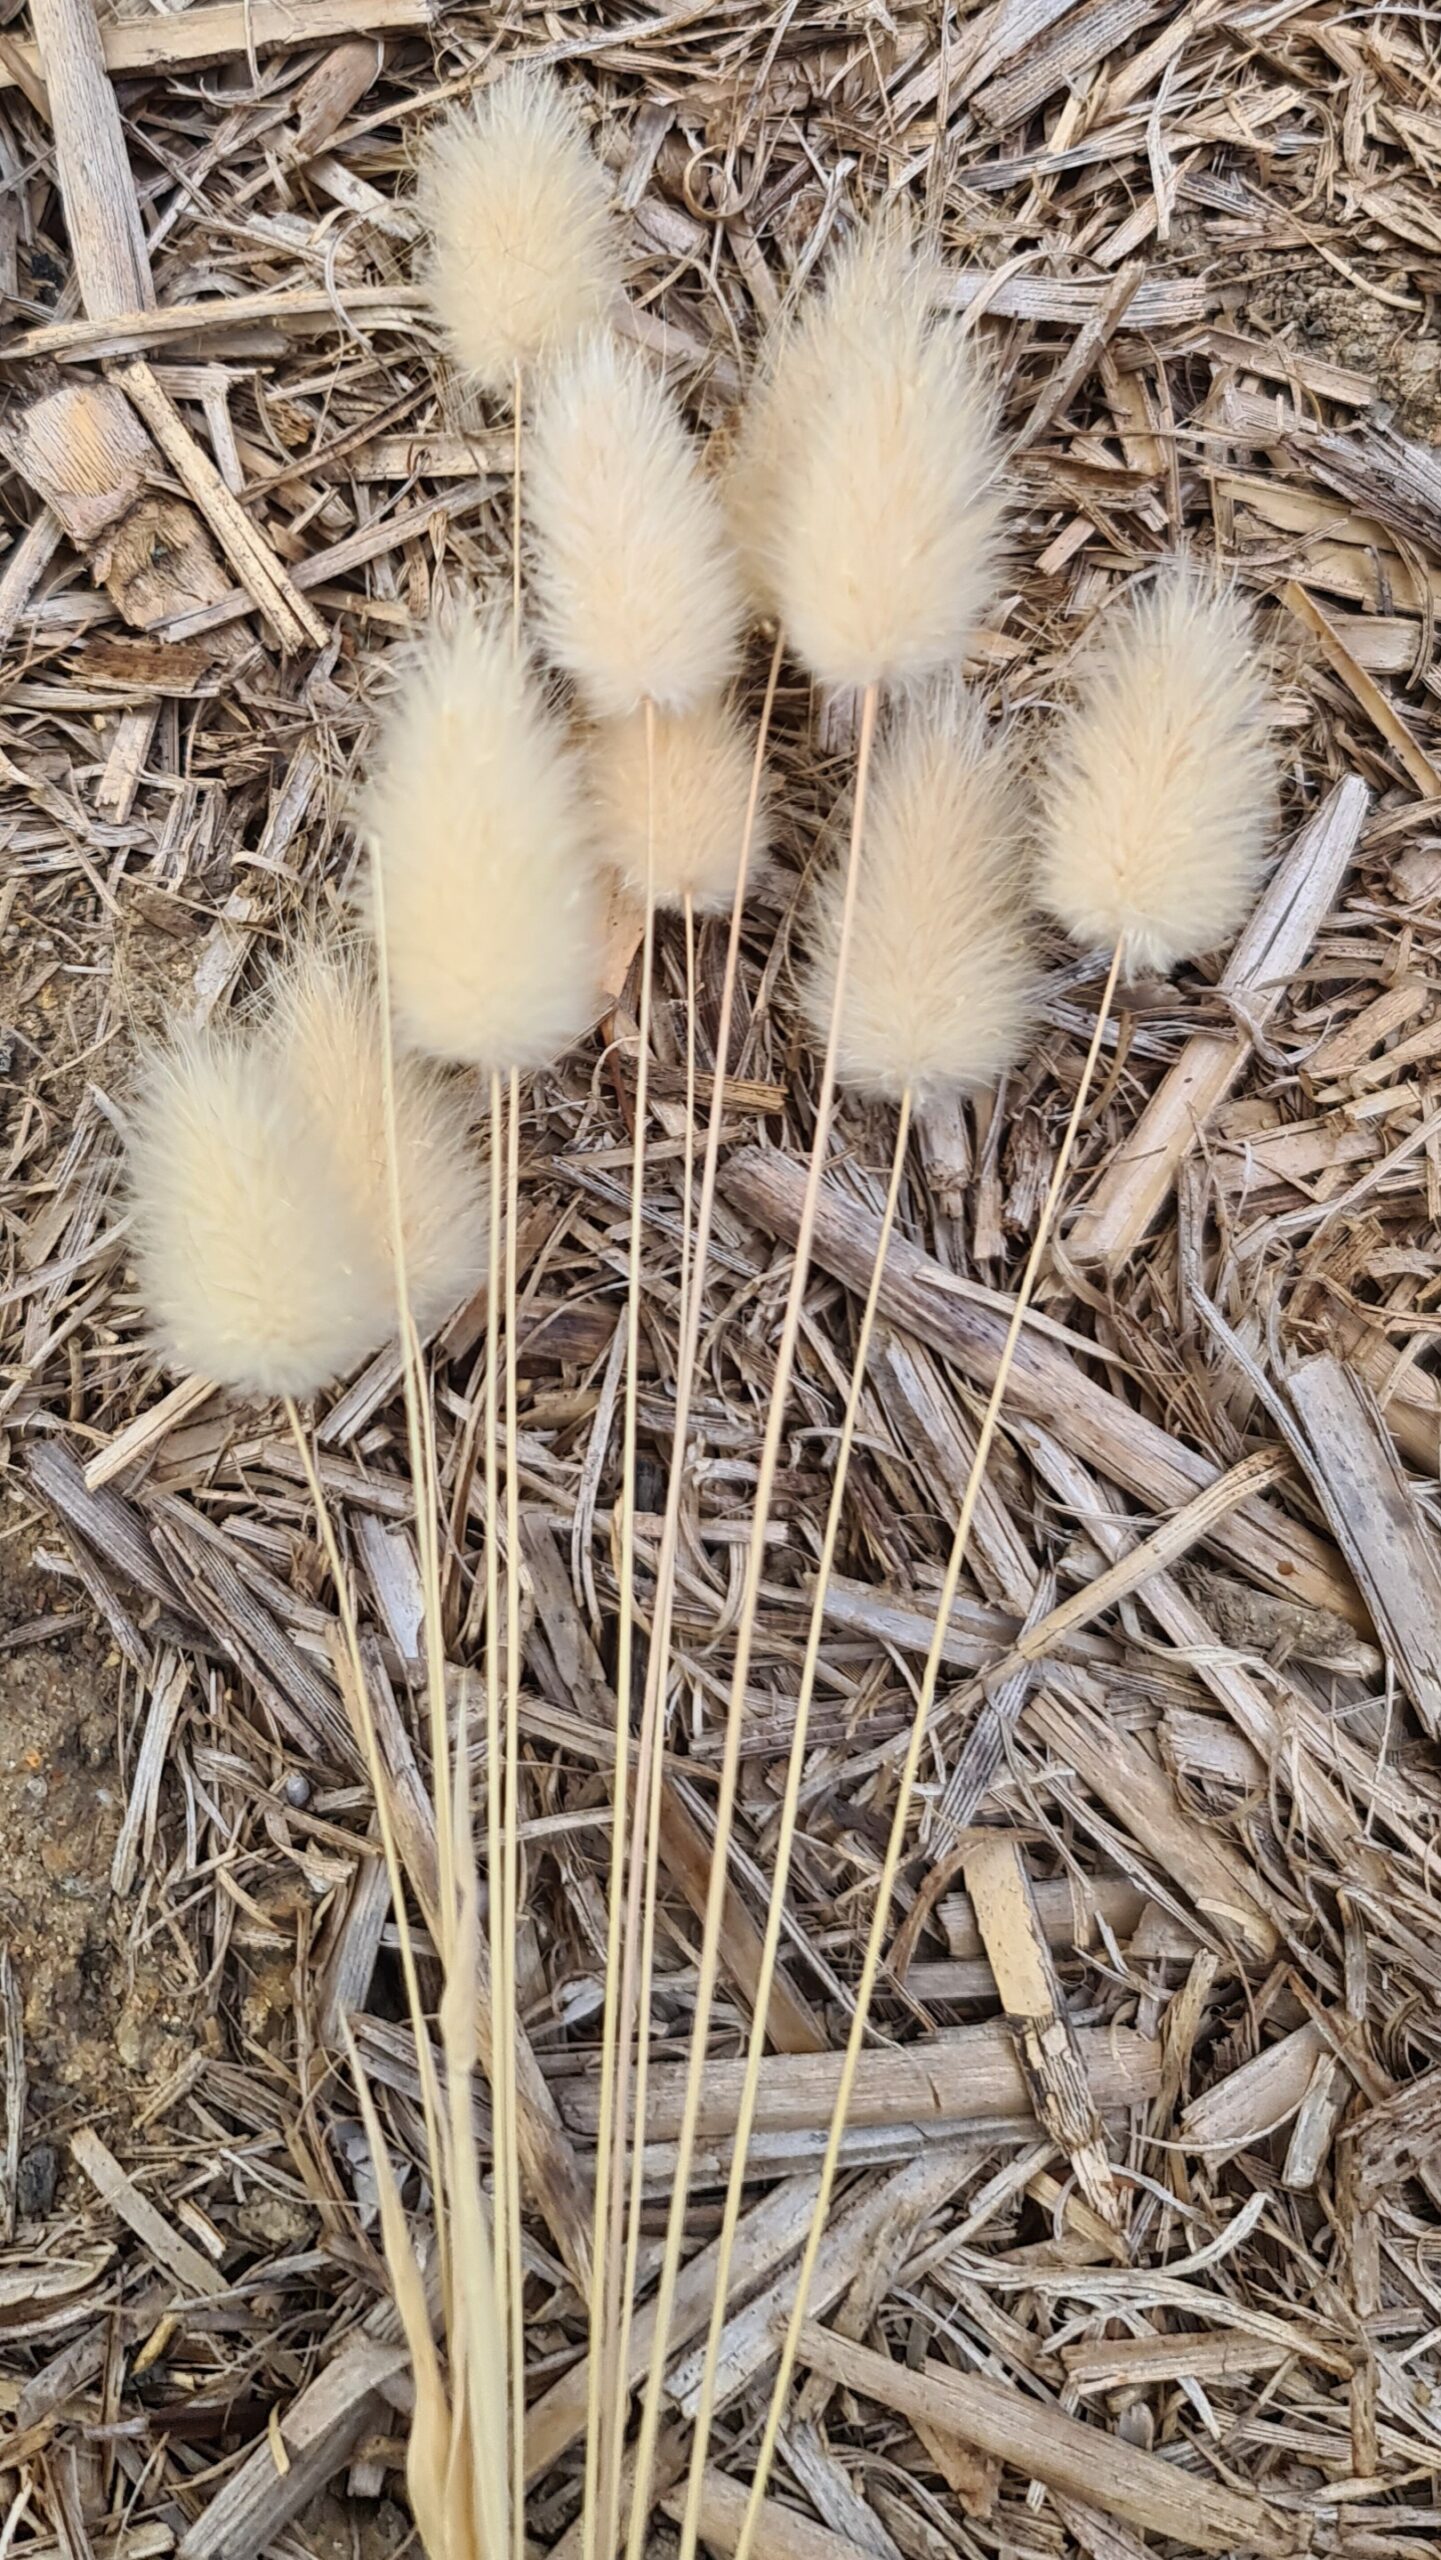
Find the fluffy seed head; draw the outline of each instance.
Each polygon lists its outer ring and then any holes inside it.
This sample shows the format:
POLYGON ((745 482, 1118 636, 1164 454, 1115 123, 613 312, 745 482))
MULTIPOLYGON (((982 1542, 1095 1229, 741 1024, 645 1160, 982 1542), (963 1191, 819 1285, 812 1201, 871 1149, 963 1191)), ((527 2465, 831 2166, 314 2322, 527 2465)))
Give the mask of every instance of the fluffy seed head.
MULTIPOLYGON (((657 906, 680 909, 689 896, 697 913, 723 913, 734 901, 753 768, 754 738, 729 701, 719 697, 688 713, 655 715, 652 754, 648 760, 645 711, 600 726, 592 737, 589 761, 601 849, 618 870, 627 889, 643 896, 649 877, 657 906)), ((747 877, 754 882, 766 855, 768 833, 765 801, 761 796, 753 836, 747 877)))
POLYGON ((1235 931, 1251 902, 1274 816, 1277 780, 1267 738, 1265 703, 1247 615, 1234 595, 1210 590, 1191 567, 1179 563, 1109 617, 1086 654, 1075 705, 1053 731, 1043 788, 1040 894, 1074 938, 1087 946, 1111 948, 1124 937, 1131 965, 1163 970, 1213 949, 1235 931))
MULTIPOLYGON (((842 1082, 875 1097, 924 1101, 946 1088, 980 1089, 991 1086, 1017 1055, 1027 1027, 1036 977, 1027 935, 1023 851, 1024 812, 1013 745, 1004 735, 991 743, 982 714, 956 686, 946 685, 904 707, 877 750, 860 855, 851 945, 841 1010, 836 1070, 842 1082)), ((828 1038, 836 979, 844 882, 840 866, 832 866, 818 894, 814 953, 804 992, 807 1017, 819 1046, 828 1038)))
MULTIPOLYGON (((314 942, 295 953, 276 980, 270 1035, 284 1074, 307 1104, 328 1147, 348 1195, 385 1257, 394 1292, 380 1010, 373 978, 360 953, 314 942)), ((394 1060, 395 1143, 408 1296, 417 1328, 425 1334, 478 1286, 486 1265, 487 1237, 480 1182, 460 1100, 442 1078, 412 1053, 400 1050, 394 1060)))
POLYGON ((955 322, 940 313, 946 271, 892 221, 870 227, 839 253, 823 291, 804 306, 769 355, 742 426, 728 481, 729 519, 754 592, 780 619, 797 654, 820 681, 842 687, 919 682, 958 661, 993 591, 1001 510, 1000 461, 992 397, 955 322))
POLYGON ((574 758, 531 673, 517 658, 508 630, 463 611, 446 631, 434 625, 405 674, 385 725, 364 815, 383 892, 390 991, 397 1027, 405 1043, 434 1056, 497 1071, 538 1067, 556 1058, 593 1020, 599 1004, 599 919, 596 883, 574 758))
POLYGON ((537 599, 548 645, 599 717, 623 717, 647 698, 673 713, 693 708, 722 687, 735 657, 739 633, 739 587, 718 496, 702 474, 693 442, 675 405, 638 351, 596 336, 547 375, 537 404, 528 474, 537 599))
POLYGON ((619 269, 609 191, 569 97, 551 74, 521 69, 509 72, 442 122, 428 138, 420 172, 418 205, 431 246, 424 281, 455 364, 478 387, 491 393, 510 389, 516 367, 526 368, 567 345, 602 319, 619 285, 619 269))
POLYGON ((142 1291, 164 1354, 177 1367, 256 1396, 311 1394, 351 1367, 384 1339, 391 1321, 391 1290, 382 1247, 277 1057, 264 1040, 226 1032, 185 1035, 148 1062, 139 1084, 129 1149, 134 1245, 142 1291))

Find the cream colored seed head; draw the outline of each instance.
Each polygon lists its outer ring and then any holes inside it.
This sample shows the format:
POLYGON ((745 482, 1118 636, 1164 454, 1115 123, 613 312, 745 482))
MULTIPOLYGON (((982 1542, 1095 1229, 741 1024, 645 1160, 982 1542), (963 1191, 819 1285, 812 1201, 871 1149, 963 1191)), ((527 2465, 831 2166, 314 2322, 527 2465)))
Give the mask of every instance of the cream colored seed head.
POLYGON ((1216 948, 1233 934, 1249 909, 1275 816, 1276 777, 1249 618, 1236 596, 1209 586, 1185 563, 1173 566, 1107 618, 1083 658, 1075 704, 1052 731, 1042 789, 1040 893, 1074 939, 1089 947, 1111 949, 1123 939, 1131 966, 1163 970, 1216 948))
POLYGON ((404 1043, 438 1058, 500 1072, 549 1064, 594 1021, 599 1002, 599 910, 591 840, 572 752, 531 671, 517 658, 508 629, 465 612, 447 630, 435 625, 405 674, 385 724, 363 815, 373 856, 372 917, 382 923, 393 1015, 404 1043))
POLYGON ((186 1035, 149 1061, 139 1083, 129 1148, 135 1254, 141 1289, 164 1355, 173 1366, 256 1396, 308 1396, 352 1367, 385 1339, 393 1312, 384 1244, 354 1199, 314 1120, 297 1102, 295 1086, 264 1039, 224 1032, 186 1035))
POLYGON ((516 373, 563 349, 604 318, 620 286, 619 261, 609 189, 567 93, 549 72, 518 69, 507 73, 440 123, 427 139, 420 171, 418 206, 430 246, 423 279, 456 367, 483 391, 509 390, 516 373))
MULTIPOLYGON (((601 852, 616 866, 627 889, 643 897, 648 881, 660 908, 682 908, 688 897, 697 913, 724 913, 734 901, 753 770, 754 736, 724 696, 687 713, 654 715, 652 750, 648 754, 645 712, 600 725, 591 737, 589 761, 601 852)), ((762 792, 752 839, 747 881, 753 886, 764 861, 768 842, 767 811, 762 792)))
MULTIPOLYGON (((311 942, 293 954, 276 979, 270 1034, 282 1070, 313 1115, 352 1201, 382 1250, 395 1289, 379 998, 371 972, 359 951, 311 942)), ((424 1336, 478 1287, 486 1265, 487 1233, 481 1180, 462 1102, 440 1074, 411 1053, 398 1049, 393 1062, 394 1139, 408 1299, 417 1328, 424 1336)))
MULTIPOLYGON (((859 861, 849 959, 842 995, 835 1068, 841 1082, 877 1098, 923 1102, 948 1089, 980 1090, 993 1085, 1018 1054, 1031 1016, 1036 974, 1027 929, 1024 865, 1024 802, 1013 743, 1003 734, 991 740, 980 710, 955 685, 945 685, 903 708, 877 749, 859 861)), ((818 895, 814 954, 804 989, 807 1018, 819 1047, 828 1041, 835 991, 844 881, 833 866, 818 895)))
POLYGON ((548 374, 538 399, 526 483, 534 549, 534 590, 546 644, 599 718, 624 717, 648 699, 665 712, 689 711, 722 688, 734 662, 739 642, 739 582, 717 494, 702 473, 697 452, 676 406, 638 351, 596 336, 548 374))
POLYGON ((804 305, 764 365, 727 478, 728 512, 752 591, 781 622, 798 657, 821 682, 840 687, 915 684, 959 662, 994 590, 1002 500, 994 401, 969 345, 945 310, 947 271, 892 219, 869 227, 841 252, 820 295, 804 305))

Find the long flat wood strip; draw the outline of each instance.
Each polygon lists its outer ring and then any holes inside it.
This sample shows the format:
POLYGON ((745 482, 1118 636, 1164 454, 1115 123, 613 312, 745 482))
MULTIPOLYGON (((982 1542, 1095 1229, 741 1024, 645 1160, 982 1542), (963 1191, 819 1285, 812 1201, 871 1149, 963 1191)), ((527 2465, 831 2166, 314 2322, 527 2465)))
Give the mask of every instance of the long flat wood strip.
POLYGON ((155 296, 122 125, 92 0, 32 0, 36 63, 44 83, 55 140, 57 168, 68 236, 83 308, 90 321, 107 321, 119 312, 152 308, 155 296))
MULTIPOLYGON (((110 76, 195 67, 253 50, 258 54, 282 47, 295 50, 353 35, 402 32, 428 24, 432 15, 430 0, 252 0, 221 0, 221 5, 182 10, 166 16, 106 23, 99 30, 104 67, 110 76)), ((37 45, 17 37, 12 41, 19 67, 41 77, 43 60, 37 45)), ((17 85, 17 67, 0 63, 0 90, 17 85)))
POLYGON ((1010 2386, 927 2362, 918 2372, 810 2322, 801 2332, 800 2353, 807 2365, 909 2417, 918 2415, 1062 2493, 1073 2494, 1136 2527, 1205 2551, 1247 2550, 1275 2560, 1297 2548, 1297 2535, 1259 2499, 1140 2450, 1109 2430, 1094 2428, 1010 2386))
MULTIPOLYGON (((904 2124, 957 2127, 1031 2123, 1033 2103, 1007 2028, 1000 2020, 948 2031, 899 2050, 878 2050, 861 2055, 847 2121, 853 2126, 904 2124)), ((836 2053, 771 2056, 761 2063, 754 2125, 759 2132, 801 2129, 829 2124, 844 2057, 836 2053)), ((1124 2029, 1078 2029, 1077 2042, 1093 2101, 1104 2112, 1146 2101, 1159 2084, 1159 2048, 1153 2040, 1124 2029)), ((727 2135, 737 2123, 744 2061, 708 2062, 702 2080, 698 2132, 703 2140, 727 2135)), ((652 2064, 647 2089, 646 2139, 654 2143, 679 2136, 688 2066, 652 2064)), ((593 2079, 559 2084, 560 2113, 573 2131, 594 2133, 599 2109, 599 2084, 593 2079)))

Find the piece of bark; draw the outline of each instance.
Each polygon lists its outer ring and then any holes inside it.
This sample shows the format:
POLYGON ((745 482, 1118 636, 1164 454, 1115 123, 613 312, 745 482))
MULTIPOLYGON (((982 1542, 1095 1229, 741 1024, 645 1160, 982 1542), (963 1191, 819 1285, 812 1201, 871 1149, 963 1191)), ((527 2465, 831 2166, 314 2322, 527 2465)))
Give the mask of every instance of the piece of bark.
POLYGON ((1321 924, 1332 909, 1359 840, 1371 796, 1359 777, 1346 776, 1297 835, 1236 945, 1220 985, 1236 1002, 1241 1019, 1234 1031, 1193 1036, 1157 1088, 1135 1128, 1112 1155, 1099 1184, 1070 1224, 1066 1248, 1078 1259, 1101 1261, 1113 1269, 1136 1247, 1170 1194, 1180 1163, 1238 1079, 1252 1053, 1252 1041, 1242 1022, 1264 1029, 1300 967, 1321 924))
MULTIPOLYGON (((1018 1412, 1034 1416, 1092 1465, 1158 1512, 1177 1510, 1223 1472, 1214 1462, 1191 1450, 1098 1384, 1039 1320, 1023 1328, 1011 1371, 1007 1400, 1018 1412)), ((879 1302, 887 1319, 914 1334, 984 1388, 995 1381, 1009 1310, 990 1293, 968 1288, 921 1250, 898 1238, 890 1246, 879 1302)), ((1367 1623, 1365 1606, 1334 1548, 1263 1498, 1253 1497, 1238 1512, 1214 1524, 1207 1542, 1235 1559, 1247 1574, 1283 1595, 1335 1610, 1359 1626, 1367 1623)), ((725 1167, 720 1184, 735 1207, 790 1244, 798 1231, 805 1172, 779 1153, 742 1148, 725 1167)), ((827 1185, 821 1192, 813 1247, 816 1263, 860 1294, 870 1285, 880 1221, 827 1185)))
POLYGON ((1257 2497, 1176 2467, 1011 2386, 929 2362, 916 2372, 809 2321, 800 2333, 801 2360, 910 2419, 918 2413, 1036 2481, 1116 2515, 1142 2532, 1155 2533, 1203 2551, 1244 2550, 1276 2559, 1296 2549, 1298 2536, 1257 2497))
POLYGON ((1018 1843, 1008 1835, 997 1833, 978 1836, 966 1850, 963 1872, 1037 2118, 1071 2162, 1083 2194, 1110 2229, 1119 2233, 1125 2226, 1125 2205, 1111 2168, 1104 2131, 1076 2035, 1067 2014, 1018 1843))
POLYGON ((1292 1370, 1286 1384, 1311 1458, 1306 1473, 1369 1605, 1374 1624, 1429 1735, 1441 1735, 1441 1556, 1371 1393, 1350 1368, 1330 1354, 1321 1354, 1292 1370))

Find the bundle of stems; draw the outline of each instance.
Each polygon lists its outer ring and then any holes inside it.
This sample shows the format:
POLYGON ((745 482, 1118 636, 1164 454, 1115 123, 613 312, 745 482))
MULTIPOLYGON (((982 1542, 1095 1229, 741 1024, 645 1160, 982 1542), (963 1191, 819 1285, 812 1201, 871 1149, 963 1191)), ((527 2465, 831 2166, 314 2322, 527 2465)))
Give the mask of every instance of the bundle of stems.
POLYGON ((721 2346, 819 1669, 885 1259, 900 1213, 918 1106, 991 1091, 1023 1047, 1035 1005, 1032 911, 1044 905, 1084 947, 1109 956, 1095 1030, 1054 1164, 964 1490, 908 1737, 854 1998, 825 2155, 736 2548, 752 2551, 884 1951, 945 1637, 1020 1332, 1048 1251, 1116 989, 1127 966, 1161 970, 1213 948, 1239 920, 1265 849, 1274 797, 1266 719, 1244 614, 1196 569, 1176 562, 1105 617, 1039 756, 967 690, 963 665, 999 576, 1004 471, 993 395, 931 249, 892 218, 858 230, 765 349, 718 491, 678 408, 643 358, 609 332, 619 293, 618 241, 607 187, 565 91, 548 75, 507 75, 435 130, 420 191, 434 317, 463 385, 510 399, 515 430, 510 611, 443 597, 381 720, 362 822, 371 949, 311 940, 277 974, 263 1019, 182 1041, 151 1061, 138 1088, 130 1160, 138 1273, 164 1357, 287 1411, 334 1584, 354 1737, 373 1790, 417 2049, 435 2254, 423 2272, 382 2129, 353 2047, 385 2246, 415 2372, 408 2478, 418 2530, 433 2560, 524 2551, 525 2133, 519 2085, 521 1599, 518 1202, 526 1077, 546 1070, 603 1015, 602 904, 608 871, 641 914, 617 1527, 614 1774, 599 2109, 590 2245, 571 2247, 590 2328, 582 2537, 586 2558, 643 2560, 719 1966, 763 1563, 838 1094, 895 1112, 877 1251, 864 1292, 810 1605, 681 2512, 681 2560, 693 2560, 700 2527, 721 2346), (746 903, 776 834, 764 762, 784 653, 857 708, 857 755, 836 852, 811 899, 800 1007, 816 1053, 813 1134, 758 1458, 716 1793, 675 2172, 656 2277, 651 2346, 625 2490, 633 2320, 680 1530, 746 903), (368 1696, 355 1600, 300 1407, 388 1336, 399 1335, 424 1608, 434 1853, 405 1870, 368 1696), (685 1094, 680 1324, 668 1469, 636 1731, 637 1504, 648 1116, 658 918, 679 917, 684 938, 685 1094), (485 1923, 474 1834, 466 1689, 453 1727, 446 1699, 440 1487, 423 1341, 483 1279, 485 1923), (729 917, 709 1108, 697 1192, 697 932, 702 919, 729 917), (775 626, 761 719, 748 729, 732 689, 748 605, 775 626), (415 1963, 413 1901, 440 1956, 443 2090, 415 1963), (495 2146, 487 2184, 469 2102, 477 2055, 489 2071, 495 2146), (482 1181, 464 1077, 478 1078, 490 1171, 482 1181), (580 722, 568 720, 540 658, 568 681, 580 722))

